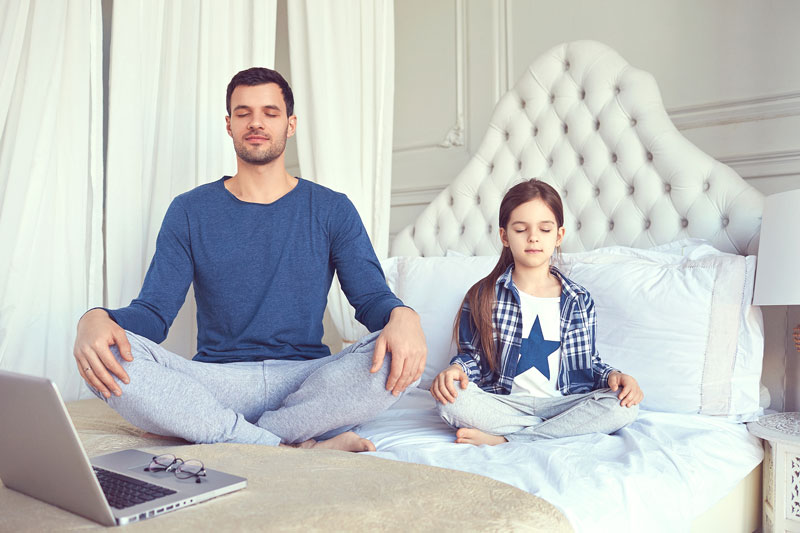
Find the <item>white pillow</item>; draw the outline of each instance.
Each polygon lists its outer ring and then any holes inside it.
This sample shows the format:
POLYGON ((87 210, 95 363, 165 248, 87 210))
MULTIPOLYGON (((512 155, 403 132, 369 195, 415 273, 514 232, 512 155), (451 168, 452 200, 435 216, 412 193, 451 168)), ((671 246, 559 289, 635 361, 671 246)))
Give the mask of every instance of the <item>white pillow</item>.
POLYGON ((646 396, 641 407, 652 410, 715 415, 735 415, 745 420, 759 415, 759 384, 763 351, 763 327, 760 309, 751 306, 756 258, 723 253, 707 245, 682 242, 676 246, 647 250, 615 247, 577 254, 565 254, 561 268, 568 277, 587 288, 595 301, 598 320, 597 347, 602 360, 637 378, 646 396))
MULTIPOLYGON (((763 327, 759 308, 751 306, 755 258, 722 253, 708 245, 695 241, 681 241, 651 250, 615 247, 574 254, 563 254, 561 268, 568 277, 587 288, 595 301, 598 318, 598 350, 602 360, 637 378, 645 393, 643 408, 662 411, 738 416, 746 420, 759 414, 759 383, 763 350, 763 327)), ((436 374, 446 367, 456 350, 452 340, 453 321, 463 298, 470 286, 489 273, 496 263, 497 256, 449 257, 394 257, 382 263, 391 286, 399 298, 420 314, 428 345, 428 362, 419 387, 428 388, 436 374)))
POLYGON ((462 301, 468 290, 475 282, 489 274, 497 261, 497 256, 482 256, 464 257, 393 257, 381 262, 389 286, 406 305, 412 308, 420 315, 428 349, 427 363, 419 387, 428 389, 436 375, 449 365, 450 359, 456 354, 456 346, 452 341, 454 321, 462 301))

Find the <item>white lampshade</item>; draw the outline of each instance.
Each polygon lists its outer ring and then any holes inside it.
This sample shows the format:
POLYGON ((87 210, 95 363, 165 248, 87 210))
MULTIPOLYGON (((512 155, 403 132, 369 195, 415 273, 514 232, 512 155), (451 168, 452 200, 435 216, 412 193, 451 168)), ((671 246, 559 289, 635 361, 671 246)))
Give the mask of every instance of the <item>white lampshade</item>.
POLYGON ((753 305, 800 305, 800 189, 770 195, 765 200, 760 236, 754 297, 753 305))

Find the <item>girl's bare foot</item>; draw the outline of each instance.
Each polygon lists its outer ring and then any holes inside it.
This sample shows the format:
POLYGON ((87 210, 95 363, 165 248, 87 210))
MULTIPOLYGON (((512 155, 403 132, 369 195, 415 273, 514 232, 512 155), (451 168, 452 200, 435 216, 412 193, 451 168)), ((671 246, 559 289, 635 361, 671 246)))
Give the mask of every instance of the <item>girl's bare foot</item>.
POLYGON ((337 450, 351 452, 365 452, 376 451, 374 444, 367 439, 362 438, 352 431, 347 431, 332 438, 324 441, 317 441, 310 439, 301 443, 293 445, 281 445, 284 446, 296 447, 308 449, 324 449, 337 450))
POLYGON ((456 443, 464 443, 478 446, 481 445, 495 445, 508 442, 504 437, 485 433, 477 429, 471 428, 462 428, 457 430, 456 435, 457 436, 456 443))

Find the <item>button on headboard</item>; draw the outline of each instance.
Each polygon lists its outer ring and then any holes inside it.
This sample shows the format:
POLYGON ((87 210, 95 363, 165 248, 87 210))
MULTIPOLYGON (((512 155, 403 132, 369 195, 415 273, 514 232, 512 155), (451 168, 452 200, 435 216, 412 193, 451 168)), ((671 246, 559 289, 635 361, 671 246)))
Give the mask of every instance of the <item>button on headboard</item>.
POLYGON ((392 255, 441 256, 449 249, 468 255, 490 255, 500 251, 497 222, 500 201, 506 190, 522 179, 538 177, 558 189, 564 203, 566 235, 562 247, 566 253, 612 245, 648 247, 687 237, 705 238, 724 251, 743 254, 756 252, 764 196, 728 167, 698 149, 678 132, 665 111, 656 82, 650 74, 632 67, 617 52, 598 42, 578 41, 557 46, 538 58, 496 106, 487 132, 476 154, 452 183, 430 203, 412 225, 403 229, 392 242, 392 255))

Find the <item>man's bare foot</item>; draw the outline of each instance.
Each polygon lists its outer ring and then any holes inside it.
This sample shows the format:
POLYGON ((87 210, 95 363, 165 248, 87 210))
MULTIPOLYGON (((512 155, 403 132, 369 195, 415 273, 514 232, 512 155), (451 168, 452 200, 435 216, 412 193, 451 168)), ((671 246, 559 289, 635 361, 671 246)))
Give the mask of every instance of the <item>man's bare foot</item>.
POLYGON ((286 446, 310 449, 326 449, 353 452, 365 452, 376 451, 374 444, 367 439, 362 438, 352 431, 347 431, 332 438, 324 441, 317 441, 310 439, 301 443, 293 445, 281 445, 286 446))
POLYGON ((372 442, 367 439, 362 438, 354 432, 348 431, 327 440, 315 442, 312 447, 319 449, 329 449, 353 452, 365 452, 376 451, 376 448, 372 442))
POLYGON ((508 442, 504 437, 485 433, 477 429, 471 428, 462 428, 457 430, 456 435, 457 436, 456 443, 464 443, 478 446, 481 445, 496 445, 508 442))

